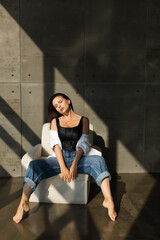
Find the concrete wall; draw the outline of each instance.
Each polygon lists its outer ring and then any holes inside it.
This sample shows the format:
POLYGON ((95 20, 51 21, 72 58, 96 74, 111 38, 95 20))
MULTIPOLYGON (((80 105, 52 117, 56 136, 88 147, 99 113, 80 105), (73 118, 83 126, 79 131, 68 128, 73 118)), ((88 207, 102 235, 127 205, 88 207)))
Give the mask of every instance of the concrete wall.
POLYGON ((0 136, 0 176, 21 176, 20 160, 22 155, 40 141, 42 123, 48 121, 46 107, 49 97, 55 92, 63 92, 71 97, 76 112, 83 115, 87 116, 94 125, 95 135, 95 143, 101 147, 109 168, 111 172, 160 172, 160 123, 160 72, 159 68, 160 62, 160 19, 159 15, 160 7, 160 1, 156 0, 122 0, 82 0, 76 1, 70 0, 66 1, 50 0, 13 0, 1 0, 0 5, 0 109, 0 136))

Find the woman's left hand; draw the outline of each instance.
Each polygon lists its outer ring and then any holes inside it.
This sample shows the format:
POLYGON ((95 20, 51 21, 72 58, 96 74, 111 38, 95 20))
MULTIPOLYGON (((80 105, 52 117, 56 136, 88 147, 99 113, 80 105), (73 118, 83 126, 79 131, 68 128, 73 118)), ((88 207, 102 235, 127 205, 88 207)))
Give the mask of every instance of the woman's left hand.
POLYGON ((70 174, 71 180, 75 180, 78 176, 77 171, 77 164, 75 164, 73 163, 70 169, 70 174))

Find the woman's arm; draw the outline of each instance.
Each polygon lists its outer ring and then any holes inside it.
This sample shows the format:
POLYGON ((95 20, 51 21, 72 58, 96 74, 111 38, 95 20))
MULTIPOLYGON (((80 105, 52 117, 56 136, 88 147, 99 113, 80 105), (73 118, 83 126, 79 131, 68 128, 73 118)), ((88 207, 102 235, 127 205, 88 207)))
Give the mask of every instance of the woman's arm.
MULTIPOLYGON (((56 157, 57 159, 61 170, 62 180, 66 182, 70 182, 71 179, 69 170, 67 168, 64 161, 61 148, 59 148, 61 147, 57 144, 53 146, 53 149, 56 155, 56 157)), ((57 131, 56 120, 57 119, 53 119, 51 123, 51 130, 57 131)))
MULTIPOLYGON (((82 148, 80 147, 79 146, 75 157, 71 167, 70 170, 70 176, 72 180, 75 180, 76 179, 78 175, 77 174, 77 168, 79 160, 80 160, 84 153, 82 148)), ((83 120, 82 134, 87 134, 88 136, 89 132, 89 122, 88 118, 84 117, 83 120)))

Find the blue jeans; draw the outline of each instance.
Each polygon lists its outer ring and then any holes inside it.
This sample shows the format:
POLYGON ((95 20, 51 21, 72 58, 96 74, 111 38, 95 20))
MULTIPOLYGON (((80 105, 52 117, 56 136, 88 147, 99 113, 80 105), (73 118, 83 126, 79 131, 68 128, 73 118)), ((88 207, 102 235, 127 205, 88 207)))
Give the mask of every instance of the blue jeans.
MULTIPOLYGON (((33 192, 42 179, 46 179, 55 175, 58 175, 61 171, 60 172, 60 167, 56 157, 50 157, 46 159, 40 159, 34 160, 30 162, 26 172, 26 174, 23 180, 23 184, 26 182, 29 186, 32 192, 33 192)), ((98 186, 100 186, 103 180, 103 179, 108 177, 111 179, 110 173, 109 173, 105 162, 103 157, 95 155, 90 155, 88 156, 82 156, 78 164, 77 172, 81 174, 88 174, 92 176, 96 182, 98 186)), ((63 149, 63 157, 67 168, 70 169, 71 166, 73 161, 76 154, 76 151, 64 151, 63 149)))

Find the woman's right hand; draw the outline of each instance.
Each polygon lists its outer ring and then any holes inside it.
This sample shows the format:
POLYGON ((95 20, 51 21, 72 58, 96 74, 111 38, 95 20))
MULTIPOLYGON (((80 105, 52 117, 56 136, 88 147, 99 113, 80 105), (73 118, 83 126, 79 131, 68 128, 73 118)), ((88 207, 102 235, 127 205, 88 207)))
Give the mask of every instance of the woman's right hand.
POLYGON ((61 175, 62 181, 66 182, 70 182, 71 181, 70 172, 67 168, 68 167, 65 167, 61 169, 61 175))

